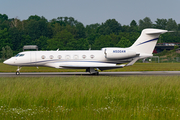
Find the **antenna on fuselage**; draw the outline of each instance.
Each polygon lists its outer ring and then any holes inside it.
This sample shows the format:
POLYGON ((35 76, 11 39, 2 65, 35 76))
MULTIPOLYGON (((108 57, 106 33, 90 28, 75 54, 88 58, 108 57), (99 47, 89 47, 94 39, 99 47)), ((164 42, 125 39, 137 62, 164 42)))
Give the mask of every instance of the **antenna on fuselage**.
POLYGON ((89 45, 89 50, 91 50, 91 45, 89 45))

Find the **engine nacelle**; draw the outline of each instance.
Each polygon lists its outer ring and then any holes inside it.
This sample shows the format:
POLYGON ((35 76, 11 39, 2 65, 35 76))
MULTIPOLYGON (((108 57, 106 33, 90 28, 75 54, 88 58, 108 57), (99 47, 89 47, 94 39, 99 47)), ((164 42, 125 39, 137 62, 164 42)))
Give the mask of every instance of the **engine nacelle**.
POLYGON ((136 56, 136 52, 126 48, 103 48, 105 56, 107 59, 122 59, 134 57, 136 56))

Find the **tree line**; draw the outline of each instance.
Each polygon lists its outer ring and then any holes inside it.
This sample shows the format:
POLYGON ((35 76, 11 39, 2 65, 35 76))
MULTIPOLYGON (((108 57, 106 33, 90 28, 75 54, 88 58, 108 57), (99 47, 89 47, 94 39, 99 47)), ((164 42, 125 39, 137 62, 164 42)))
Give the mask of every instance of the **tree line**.
POLYGON ((0 14, 0 41, 1 57, 9 58, 9 53, 5 54, 7 51, 11 51, 15 54, 22 51, 24 45, 37 45, 40 50, 57 50, 55 49, 64 50, 87 50, 90 48, 94 50, 100 49, 103 47, 128 47, 132 45, 138 37, 144 28, 154 28, 170 30, 175 31, 172 33, 168 33, 161 35, 160 41, 161 43, 166 42, 164 43, 176 42, 176 43, 180 41, 180 24, 177 24, 176 21, 171 18, 169 19, 157 19, 154 24, 148 16, 143 19, 139 19, 138 23, 133 19, 129 25, 122 25, 114 19, 109 19, 104 22, 100 24, 98 23, 87 25, 86 26, 72 17, 58 17, 54 19, 48 21, 44 16, 31 15, 27 20, 20 20, 17 18, 10 18, 5 14, 0 14))

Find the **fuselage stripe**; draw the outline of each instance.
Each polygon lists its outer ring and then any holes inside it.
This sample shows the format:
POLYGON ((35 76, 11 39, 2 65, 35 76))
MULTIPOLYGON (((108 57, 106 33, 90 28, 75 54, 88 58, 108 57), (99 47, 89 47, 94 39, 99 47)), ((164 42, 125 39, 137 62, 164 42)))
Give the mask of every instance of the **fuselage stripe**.
POLYGON ((160 38, 154 38, 156 39, 149 40, 139 44, 137 46, 144 44, 149 42, 158 40, 160 38))

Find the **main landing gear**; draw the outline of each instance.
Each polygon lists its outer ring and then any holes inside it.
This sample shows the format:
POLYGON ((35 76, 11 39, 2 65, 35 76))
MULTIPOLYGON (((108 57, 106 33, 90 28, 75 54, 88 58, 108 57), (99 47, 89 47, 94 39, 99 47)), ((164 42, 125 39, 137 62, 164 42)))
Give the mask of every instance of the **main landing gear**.
POLYGON ((18 69, 16 71, 16 75, 20 75, 20 71, 21 67, 18 66, 18 69))
POLYGON ((99 75, 99 74, 98 70, 96 70, 93 68, 88 68, 87 67, 86 72, 88 72, 92 75, 99 75))

